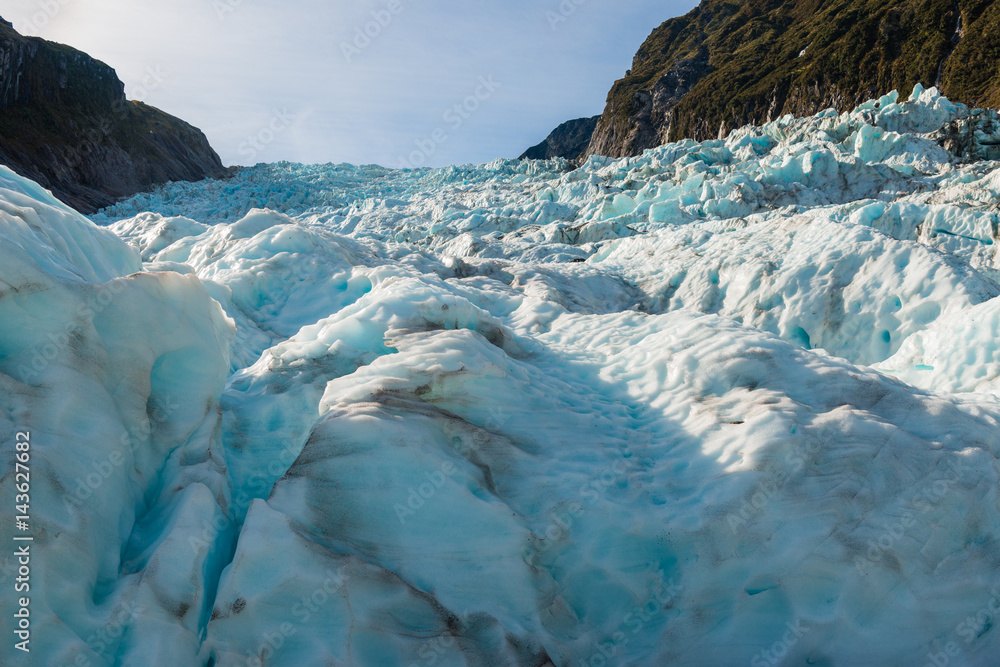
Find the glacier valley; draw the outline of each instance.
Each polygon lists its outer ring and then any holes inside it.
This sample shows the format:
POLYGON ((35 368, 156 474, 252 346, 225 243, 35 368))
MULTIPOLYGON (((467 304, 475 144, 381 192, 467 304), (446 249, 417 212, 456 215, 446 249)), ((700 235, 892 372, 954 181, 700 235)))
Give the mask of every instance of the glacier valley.
POLYGON ((621 161, 592 156, 580 169, 560 160, 398 171, 371 166, 257 165, 226 180, 164 186, 86 218, 4 167, 0 172, 0 436, 4 446, 3 510, 13 516, 17 434, 30 437, 30 530, 6 529, 4 539, 30 535, 30 592, 13 594, 20 567, 15 545, 0 555, 3 613, 17 630, 18 596, 30 596, 30 654, 6 631, 0 654, 2 665, 584 666, 629 665, 993 665, 1000 651, 1000 275, 1000 127, 996 112, 974 111, 920 87, 905 101, 892 94, 847 113, 781 119, 713 141, 669 144, 621 161))

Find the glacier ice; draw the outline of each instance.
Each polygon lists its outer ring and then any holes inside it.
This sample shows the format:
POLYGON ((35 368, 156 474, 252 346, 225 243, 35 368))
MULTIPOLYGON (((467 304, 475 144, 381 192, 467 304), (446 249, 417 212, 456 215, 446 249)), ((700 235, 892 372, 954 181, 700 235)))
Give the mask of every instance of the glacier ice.
MULTIPOLYGON (((1000 609, 1000 343, 1000 163, 991 160, 993 112, 968 109, 919 86, 906 101, 893 93, 842 115, 832 111, 739 129, 723 140, 673 143, 624 160, 593 157, 577 170, 561 160, 410 170, 344 165, 258 165, 223 181, 169 184, 85 218, 7 169, 0 170, 0 433, 7 452, 17 431, 32 431, 32 654, 0 647, 2 664, 105 665, 725 665, 994 664, 1000 642, 994 622, 1000 609)), ((0 558, 0 578, 9 591, 18 569, 10 556, 0 558)))

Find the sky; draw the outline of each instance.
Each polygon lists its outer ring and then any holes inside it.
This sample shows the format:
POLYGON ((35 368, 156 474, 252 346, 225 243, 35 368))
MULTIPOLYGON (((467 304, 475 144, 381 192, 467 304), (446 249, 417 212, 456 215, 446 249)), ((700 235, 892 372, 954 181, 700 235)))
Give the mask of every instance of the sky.
POLYGON ((6 0, 0 14, 22 32, 73 46, 114 67, 126 86, 127 97, 149 103, 202 129, 226 165, 278 162, 380 164, 391 168, 488 162, 499 157, 513 158, 540 141, 562 121, 600 114, 611 85, 625 74, 639 46, 657 25, 696 6, 691 0, 169 0, 6 0))

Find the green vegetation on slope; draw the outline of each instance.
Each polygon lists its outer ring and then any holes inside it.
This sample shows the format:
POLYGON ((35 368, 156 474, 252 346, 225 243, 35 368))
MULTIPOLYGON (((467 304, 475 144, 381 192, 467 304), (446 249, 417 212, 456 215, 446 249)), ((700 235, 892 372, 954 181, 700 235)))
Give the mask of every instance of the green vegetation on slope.
POLYGON ((650 35, 635 57, 632 71, 612 87, 597 135, 604 134, 604 152, 618 155, 635 154, 648 147, 635 128, 643 107, 642 91, 654 91, 664 77, 680 62, 707 53, 707 71, 675 105, 660 110, 653 118, 656 139, 713 138, 721 131, 749 123, 760 123, 787 113, 810 114, 831 106, 841 110, 894 89, 908 95, 915 84, 936 85, 951 99, 977 106, 1000 106, 1000 3, 978 0, 762 0, 744 2, 705 0, 688 15, 665 22, 650 35))

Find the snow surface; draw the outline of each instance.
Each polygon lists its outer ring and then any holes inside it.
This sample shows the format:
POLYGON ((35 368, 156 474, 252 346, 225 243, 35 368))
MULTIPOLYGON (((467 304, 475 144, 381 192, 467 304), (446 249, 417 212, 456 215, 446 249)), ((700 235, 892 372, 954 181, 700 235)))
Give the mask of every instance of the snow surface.
MULTIPOLYGON (((930 134, 972 112, 920 87, 907 102, 890 95, 841 116, 832 111, 738 130, 724 140, 670 144, 622 161, 594 157, 578 170, 559 160, 407 171, 351 166, 259 165, 227 181, 168 185, 86 219, 6 169, 0 175, 0 438, 12 450, 15 432, 30 429, 32 440, 32 654, 0 647, 2 664, 243 665, 992 665, 1000 647, 994 616, 1000 611, 1000 285, 1000 162, 963 160, 941 148, 930 134)), ((9 556, 0 566, 6 588, 16 575, 9 556)))

